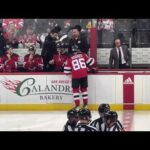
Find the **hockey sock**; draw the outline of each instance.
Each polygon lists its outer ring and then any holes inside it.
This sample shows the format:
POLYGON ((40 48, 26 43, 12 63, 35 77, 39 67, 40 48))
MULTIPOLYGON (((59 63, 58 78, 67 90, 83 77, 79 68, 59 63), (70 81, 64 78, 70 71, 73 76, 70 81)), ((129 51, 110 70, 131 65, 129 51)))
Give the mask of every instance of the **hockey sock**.
POLYGON ((88 97, 87 88, 81 88, 83 101, 83 104, 86 105, 88 104, 88 97))

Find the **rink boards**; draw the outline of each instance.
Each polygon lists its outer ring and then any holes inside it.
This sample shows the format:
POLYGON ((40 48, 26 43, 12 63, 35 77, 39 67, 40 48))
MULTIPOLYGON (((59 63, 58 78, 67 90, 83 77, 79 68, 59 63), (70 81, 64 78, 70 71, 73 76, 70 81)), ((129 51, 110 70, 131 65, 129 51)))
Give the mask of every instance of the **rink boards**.
MULTIPOLYGON (((17 73, 13 74, 0 74, 0 110, 68 110, 74 106, 71 85, 71 77, 65 75, 61 73, 37 73, 39 74, 33 73, 17 73)), ((107 103, 111 104, 112 109, 116 110, 129 109, 145 110, 150 109, 150 74, 148 73, 121 72, 115 73, 114 72, 110 73, 105 73, 89 74, 88 79, 89 89, 88 87, 89 101, 89 108, 93 110, 97 110, 98 105, 102 103, 107 103)))

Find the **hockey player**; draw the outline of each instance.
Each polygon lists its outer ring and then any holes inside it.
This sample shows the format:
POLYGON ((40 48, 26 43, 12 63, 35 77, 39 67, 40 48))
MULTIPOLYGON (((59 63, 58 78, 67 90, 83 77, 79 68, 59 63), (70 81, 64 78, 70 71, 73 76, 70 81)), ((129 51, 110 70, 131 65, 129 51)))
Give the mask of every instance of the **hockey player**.
POLYGON ((66 61, 64 68, 64 73, 68 74, 72 73, 72 83, 73 95, 75 103, 75 107, 78 111, 79 110, 80 102, 80 97, 79 93, 81 90, 83 101, 83 108, 87 108, 88 100, 88 96, 87 89, 88 85, 87 76, 87 67, 90 66, 94 65, 95 61, 94 59, 89 57, 89 56, 84 53, 82 53, 79 49, 77 45, 74 45, 72 48, 72 54, 66 61))
POLYGON ((89 131, 93 132, 98 130, 94 127, 89 125, 89 124, 91 121, 91 113, 89 109, 80 109, 78 112, 79 120, 78 124, 76 125, 78 126, 76 126, 74 131, 81 132, 79 131, 84 132, 91 132, 89 131))
POLYGON ((117 121, 118 117, 117 113, 113 111, 108 111, 110 112, 105 113, 104 117, 104 121, 106 125, 106 130, 104 131, 125 131, 119 126, 121 125, 118 125, 117 121))
POLYGON ((98 109, 98 114, 99 112, 100 117, 92 122, 90 125, 96 128, 97 128, 98 131, 105 131, 104 115, 104 114, 110 111, 110 105, 108 104, 101 104, 98 109))
POLYGON ((64 126, 63 131, 74 131, 74 127, 75 128, 78 121, 78 112, 74 109, 72 109, 67 112, 67 116, 68 120, 64 126))
POLYGON ((34 46, 30 46, 29 49, 29 54, 28 54, 24 57, 24 61, 23 66, 25 70, 29 72, 33 72, 42 71, 43 69, 43 60, 41 56, 37 54, 35 54, 36 49, 35 48, 34 46))
POLYGON ((58 42, 60 43, 57 43, 57 51, 54 55, 52 60, 49 61, 50 66, 51 65, 54 65, 55 67, 54 71, 58 72, 61 71, 62 73, 64 66, 64 64, 67 58, 67 54, 66 56, 64 48, 62 44, 63 43, 58 42))
POLYGON ((19 60, 19 56, 17 54, 13 53, 13 48, 9 45, 7 45, 6 48, 6 54, 1 57, 1 66, 2 68, 0 69, 4 71, 2 72, 17 72, 17 64, 19 60))

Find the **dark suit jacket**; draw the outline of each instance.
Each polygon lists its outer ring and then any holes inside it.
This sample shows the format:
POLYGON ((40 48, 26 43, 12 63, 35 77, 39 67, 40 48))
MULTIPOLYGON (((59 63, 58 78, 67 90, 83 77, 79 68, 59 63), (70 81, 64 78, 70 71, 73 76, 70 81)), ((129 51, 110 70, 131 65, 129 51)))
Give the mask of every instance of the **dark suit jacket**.
MULTIPOLYGON (((109 67, 112 68, 118 69, 119 67, 119 58, 117 53, 117 49, 115 48, 113 48, 110 53, 109 63, 109 67), (113 64, 114 61, 114 66, 113 64)), ((131 60, 131 56, 130 51, 129 51, 127 46, 121 46, 123 51, 125 61, 130 65, 131 60)))
POLYGON ((45 39, 43 46, 42 53, 41 51, 41 56, 44 58, 42 59, 48 61, 47 64, 49 61, 49 60, 53 59, 53 56, 54 54, 57 50, 55 41, 49 34, 45 39))
POLYGON ((72 46, 74 45, 78 45, 80 50, 85 53, 88 53, 89 47, 89 43, 88 45, 87 39, 84 35, 80 35, 80 38, 76 40, 77 39, 73 39, 71 38, 69 42, 69 48, 68 53, 70 54, 72 51, 72 46))
POLYGON ((6 48, 6 41, 3 35, 3 33, 0 33, 0 56, 3 56, 5 54, 6 48))

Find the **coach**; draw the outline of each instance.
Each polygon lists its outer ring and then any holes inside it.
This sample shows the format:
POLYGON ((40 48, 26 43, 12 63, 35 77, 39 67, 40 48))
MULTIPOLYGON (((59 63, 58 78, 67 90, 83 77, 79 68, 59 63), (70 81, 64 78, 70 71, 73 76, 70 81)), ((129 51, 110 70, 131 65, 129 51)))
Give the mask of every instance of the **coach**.
POLYGON ((109 64, 109 68, 120 69, 124 69, 129 68, 131 57, 131 55, 129 51, 127 46, 123 45, 121 45, 121 43, 120 39, 116 38, 118 39, 115 39, 115 48, 113 48, 110 52, 109 64))

